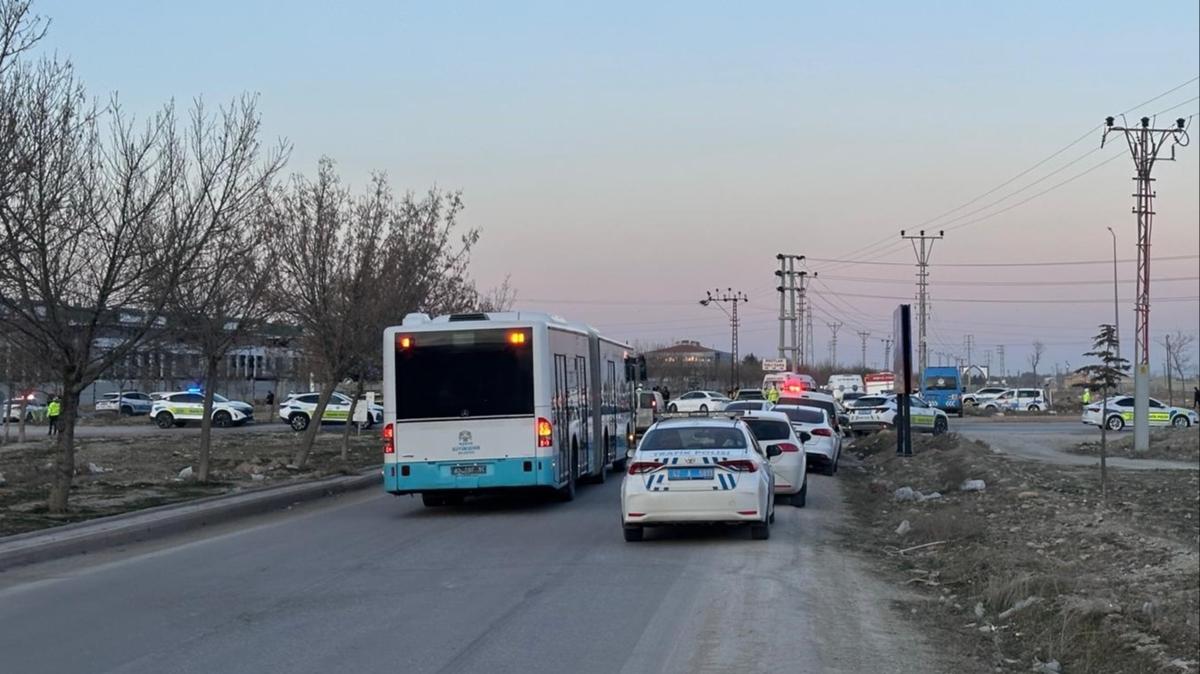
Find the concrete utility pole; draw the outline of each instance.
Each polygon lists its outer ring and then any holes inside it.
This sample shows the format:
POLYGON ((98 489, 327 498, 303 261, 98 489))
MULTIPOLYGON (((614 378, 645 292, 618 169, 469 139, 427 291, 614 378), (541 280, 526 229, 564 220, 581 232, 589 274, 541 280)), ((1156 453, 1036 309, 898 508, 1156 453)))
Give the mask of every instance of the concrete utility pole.
POLYGON ((919 314, 918 325, 918 372, 923 372, 927 364, 928 272, 929 258, 931 254, 934 241, 942 239, 945 232, 940 230, 937 235, 926 235, 925 230, 920 230, 918 235, 906 235, 904 230, 900 230, 901 238, 910 240, 917 257, 917 264, 918 310, 919 314))
POLYGON ((1175 145, 1186 146, 1189 142, 1185 120, 1178 117, 1173 128, 1152 128, 1150 117, 1141 117, 1139 127, 1114 126, 1114 117, 1106 117, 1101 148, 1110 132, 1118 131, 1124 133, 1136 170, 1136 185, 1134 213, 1137 217, 1138 236, 1137 249, 1137 273, 1135 309, 1134 451, 1145 451, 1149 449, 1149 370, 1150 258, 1150 242, 1152 230, 1153 208, 1152 170, 1160 151, 1170 138, 1171 160, 1175 160, 1175 145))
POLYGON ((807 285, 810 278, 816 278, 818 273, 812 272, 811 277, 808 271, 802 270, 796 273, 796 288, 799 300, 798 328, 800 336, 798 344, 799 363, 804 366, 809 364, 811 326, 811 312, 807 300, 807 285))
POLYGON ((866 359, 867 341, 871 334, 869 331, 858 331, 857 334, 861 341, 861 369, 866 370, 866 359))
POLYGON ((966 352, 966 385, 969 390, 971 384, 970 377, 971 368, 973 364, 972 355, 974 344, 974 335, 969 334, 964 337, 964 344, 966 352))
POLYGON ((737 388, 739 384, 740 365, 738 350, 738 329, 740 325, 738 315, 738 304, 750 300, 742 291, 735 291, 731 288, 727 288, 724 292, 717 289, 706 293, 706 297, 698 302, 703 306, 708 306, 713 303, 724 311, 723 303, 731 303, 733 312, 725 311, 730 318, 731 334, 731 355, 730 388, 737 388))
POLYGON ((781 267, 775 274, 781 280, 776 289, 780 294, 779 358, 789 358, 792 371, 798 371, 800 362, 803 358, 801 339, 802 308, 798 309, 798 301, 803 306, 803 291, 797 281, 802 279, 807 273, 796 269, 797 262, 803 264, 805 255, 779 254, 775 255, 781 267))
POLYGON ((1000 344, 996 346, 998 362, 998 367, 1001 373, 1000 379, 1006 379, 1005 358, 1005 345, 1000 344))
POLYGON ((826 324, 831 333, 831 337, 829 345, 830 353, 830 366, 836 369, 837 365, 837 335, 838 331, 843 325, 843 323, 835 320, 834 322, 826 324))
POLYGON ((883 360, 881 366, 881 370, 888 370, 892 344, 893 342, 893 335, 889 334, 887 337, 880 340, 883 345, 883 360))

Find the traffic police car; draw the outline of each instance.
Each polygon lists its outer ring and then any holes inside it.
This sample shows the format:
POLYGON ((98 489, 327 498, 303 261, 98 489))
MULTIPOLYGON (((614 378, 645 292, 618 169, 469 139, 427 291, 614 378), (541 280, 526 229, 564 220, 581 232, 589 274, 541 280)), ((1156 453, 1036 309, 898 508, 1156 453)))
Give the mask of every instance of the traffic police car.
MULTIPOLYGON (((300 394, 291 394, 280 405, 279 418, 286 422, 296 431, 304 431, 310 423, 319 401, 320 393, 311 392, 300 394)), ((350 418, 351 398, 338 392, 334 392, 331 397, 322 416, 323 423, 346 423, 350 418)), ((366 422, 358 424, 364 429, 383 422, 383 407, 377 404, 369 404, 365 401, 360 401, 357 408, 367 407, 368 412, 366 422)))
MULTIPOLYGON (((150 411, 150 416, 159 427, 165 429, 175 426, 182 426, 191 421, 200 421, 203 417, 203 408, 204 394, 197 390, 165 394, 161 399, 155 400, 150 411)), ((212 419, 213 425, 220 427, 241 425, 253 420, 253 407, 246 402, 229 400, 218 394, 213 395, 212 419)))
MULTIPOLYGON (((1184 428, 1200 423, 1200 416, 1196 411, 1178 407, 1169 406, 1150 397, 1149 401, 1149 426, 1172 426, 1178 428, 1184 428)), ((1107 426, 1109 430, 1117 431, 1134 422, 1134 397, 1127 395, 1109 396, 1107 403, 1107 426)), ((1104 405, 1102 401, 1092 403, 1083 410, 1081 421, 1085 424, 1099 426, 1103 415, 1104 405)))
MULTIPOLYGON (((897 397, 893 395, 886 396, 871 396, 858 399, 849 411, 849 415, 851 430, 858 433, 894 428, 896 415, 898 411, 897 397)), ((935 407, 918 397, 910 396, 909 401, 910 423, 912 431, 938 434, 945 433, 949 427, 949 417, 947 413, 935 407)))
POLYGON ((703 417, 669 418, 657 422, 647 431, 630 460, 621 492, 622 519, 625 541, 642 540, 645 527, 668 525, 707 523, 745 524, 749 526, 753 539, 767 539, 774 516, 774 480, 769 459, 783 453, 775 444, 762 449, 745 423, 738 418, 703 417))

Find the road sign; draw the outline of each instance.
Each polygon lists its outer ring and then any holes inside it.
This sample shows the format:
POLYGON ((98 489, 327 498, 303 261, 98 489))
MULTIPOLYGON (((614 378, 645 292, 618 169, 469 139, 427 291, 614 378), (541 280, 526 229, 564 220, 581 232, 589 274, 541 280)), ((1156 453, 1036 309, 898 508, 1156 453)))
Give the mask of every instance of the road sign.
POLYGON ((789 370, 788 364, 786 359, 762 359, 762 370, 765 372, 781 372, 789 370))

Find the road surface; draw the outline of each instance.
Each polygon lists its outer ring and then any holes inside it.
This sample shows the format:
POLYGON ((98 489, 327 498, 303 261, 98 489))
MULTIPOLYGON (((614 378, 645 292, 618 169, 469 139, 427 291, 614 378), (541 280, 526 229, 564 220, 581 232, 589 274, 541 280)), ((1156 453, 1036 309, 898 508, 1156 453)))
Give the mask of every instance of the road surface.
POLYGON ((840 547, 833 532, 842 518, 840 478, 810 477, 809 508, 780 507, 770 541, 752 541, 745 530, 709 528, 650 534, 644 543, 624 543, 618 520, 619 479, 581 490, 575 502, 562 504, 527 498, 481 499, 456 508, 425 510, 418 500, 373 492, 343 497, 180 540, 0 573, 0 672, 283 672, 384 671, 417 673, 514 672, 955 672, 891 603, 900 593, 840 547))
MULTIPOLYGON (((1064 450, 1086 441, 1099 439, 1100 433, 1098 428, 1083 424, 1078 419, 998 422, 967 419, 951 419, 951 430, 971 439, 976 439, 986 443, 996 452, 1018 458, 1038 460, 1059 465, 1098 466, 1099 458, 1068 453, 1064 450)), ((1106 462, 1109 467, 1138 470, 1157 469, 1200 469, 1200 462, 1190 462, 1109 457, 1106 462)), ((1196 432, 1195 428, 1179 432, 1196 432)), ((1109 437, 1122 437, 1119 432, 1109 437)))

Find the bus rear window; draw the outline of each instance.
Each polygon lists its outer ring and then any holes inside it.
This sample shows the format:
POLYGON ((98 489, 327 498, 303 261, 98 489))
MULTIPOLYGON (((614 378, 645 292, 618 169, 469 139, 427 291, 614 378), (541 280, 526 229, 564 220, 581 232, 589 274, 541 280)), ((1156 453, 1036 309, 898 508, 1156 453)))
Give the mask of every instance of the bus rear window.
POLYGON ((494 329, 420 333, 397 337, 395 367, 396 420, 532 415, 534 411, 532 333, 529 329, 494 329))

